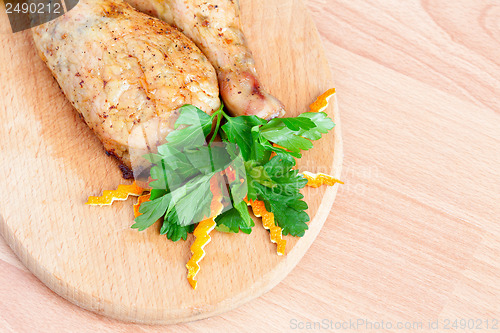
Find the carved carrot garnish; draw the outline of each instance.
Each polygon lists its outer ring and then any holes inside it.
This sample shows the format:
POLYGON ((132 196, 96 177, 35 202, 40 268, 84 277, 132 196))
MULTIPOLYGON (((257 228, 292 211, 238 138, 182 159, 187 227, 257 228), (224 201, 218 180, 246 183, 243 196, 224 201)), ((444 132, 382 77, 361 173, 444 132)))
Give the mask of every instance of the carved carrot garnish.
POLYGON ((331 88, 317 98, 315 102, 313 102, 310 106, 310 112, 322 112, 327 108, 329 100, 335 93, 335 88, 331 88))
POLYGON ((261 217, 263 225, 265 229, 270 230, 270 238, 272 242, 277 244, 277 255, 284 255, 285 252, 286 242, 282 237, 282 230, 279 226, 275 225, 274 217, 274 213, 266 211, 265 205, 263 201, 255 200, 256 201, 249 200, 245 200, 249 206, 251 206, 253 212, 256 217, 261 217))
POLYGON ((190 259, 186 265, 188 272, 187 279, 194 290, 197 286, 197 281, 194 279, 200 270, 199 263, 205 255, 204 247, 212 240, 209 234, 215 227, 216 223, 213 218, 209 218, 200 222, 195 229, 193 233, 196 238, 190 249, 191 249, 192 255, 190 259))
POLYGON ((143 214, 139 212, 140 206, 141 204, 150 200, 150 194, 145 194, 147 195, 142 195, 138 197, 137 205, 136 203, 133 208, 134 210, 134 216, 135 218, 143 214))
POLYGON ((112 191, 106 190, 104 191, 102 196, 90 196, 86 204, 89 205, 100 205, 98 206, 106 205, 110 205, 116 200, 122 201, 127 199, 129 195, 136 196, 140 196, 144 191, 143 187, 138 186, 135 182, 130 185, 119 185, 117 189, 112 191))
POLYGON ((188 272, 187 279, 194 290, 197 286, 196 276, 200 270, 199 262, 202 260, 205 255, 204 247, 211 241, 210 232, 215 228, 216 224, 215 220, 216 216, 220 214, 224 207, 222 203, 222 194, 219 187, 218 178, 215 176, 210 179, 210 188, 213 195, 211 203, 211 217, 199 222, 194 231, 195 240, 191 247, 192 256, 186 265, 188 272))
POLYGON ((322 185, 332 186, 337 183, 344 184, 343 182, 337 179, 332 177, 332 176, 321 173, 314 174, 307 171, 303 171, 302 174, 308 181, 309 182, 305 185, 316 188, 321 186, 322 185))

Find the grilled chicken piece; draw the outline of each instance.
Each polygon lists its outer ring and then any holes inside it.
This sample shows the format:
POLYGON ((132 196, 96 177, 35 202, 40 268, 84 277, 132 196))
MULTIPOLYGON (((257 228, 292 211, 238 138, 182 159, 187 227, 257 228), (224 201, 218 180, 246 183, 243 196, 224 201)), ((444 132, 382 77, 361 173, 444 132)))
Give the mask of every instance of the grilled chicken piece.
POLYGON ((120 0, 80 0, 77 6, 62 17, 32 29, 35 43, 41 57, 50 69, 66 96, 102 142, 107 152, 117 158, 122 164, 123 175, 131 177, 131 150, 138 152, 147 152, 161 143, 172 128, 178 114, 177 109, 184 104, 192 104, 210 114, 220 106, 217 78, 214 68, 194 43, 181 33, 164 22, 139 12, 120 0))
POLYGON ((248 48, 241 27, 238 0, 125 0, 139 10, 157 17, 176 27, 195 42, 208 58, 217 71, 221 95, 225 104, 233 115, 255 115, 268 119, 283 115, 284 109, 282 103, 266 92, 259 82, 251 52, 248 48))

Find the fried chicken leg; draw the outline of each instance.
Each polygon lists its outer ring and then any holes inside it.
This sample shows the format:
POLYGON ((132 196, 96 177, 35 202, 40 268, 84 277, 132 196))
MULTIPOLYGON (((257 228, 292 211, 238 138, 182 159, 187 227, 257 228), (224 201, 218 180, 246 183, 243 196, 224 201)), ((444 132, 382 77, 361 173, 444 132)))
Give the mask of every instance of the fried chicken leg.
POLYGON ((212 65, 194 43, 181 33, 164 22, 139 12, 120 0, 80 0, 76 7, 63 16, 32 29, 35 43, 41 57, 50 69, 66 96, 102 142, 107 152, 115 157, 123 164, 122 171, 132 168, 131 151, 147 152, 163 142, 178 116, 177 108, 185 104, 192 104, 210 114, 220 106, 219 94, 216 73, 212 65))
POLYGON ((176 27, 195 42, 214 66, 217 72, 221 95, 225 104, 233 115, 255 115, 268 119, 285 114, 282 103, 266 92, 259 82, 255 68, 255 64, 251 53, 246 44, 242 30, 240 20, 238 0, 125 0, 139 10, 157 17, 176 27))

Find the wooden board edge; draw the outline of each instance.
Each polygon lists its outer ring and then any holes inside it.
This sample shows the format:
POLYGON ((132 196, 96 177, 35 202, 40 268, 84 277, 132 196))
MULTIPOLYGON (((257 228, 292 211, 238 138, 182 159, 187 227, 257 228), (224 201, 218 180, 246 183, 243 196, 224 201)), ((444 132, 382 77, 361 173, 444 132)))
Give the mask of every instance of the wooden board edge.
MULTIPOLYGON (((138 309, 128 309, 128 313, 136 313, 135 317, 125 316, 123 312, 110 311, 110 307, 100 306, 104 302, 93 295, 83 294, 73 286, 55 278, 52 274, 39 265, 35 264, 36 260, 15 240, 15 235, 7 226, 3 219, 0 215, 0 233, 4 238, 9 246, 24 265, 43 283, 50 289, 60 296, 78 306, 94 313, 122 321, 141 324, 152 324, 157 325, 172 324, 198 320, 218 315, 236 308, 266 293, 284 279, 303 257, 319 233, 331 210, 338 188, 337 184, 327 189, 316 214, 310 224, 310 228, 306 234, 295 246, 283 261, 279 264, 258 282, 244 292, 237 295, 231 299, 227 299, 206 309, 193 310, 191 314, 179 316, 175 313, 170 313, 166 316, 155 318, 148 317, 147 313, 140 313, 138 309)), ((336 95, 330 100, 333 101, 335 127, 334 132, 334 156, 331 168, 334 178, 340 178, 343 158, 343 151, 339 113, 336 95)))

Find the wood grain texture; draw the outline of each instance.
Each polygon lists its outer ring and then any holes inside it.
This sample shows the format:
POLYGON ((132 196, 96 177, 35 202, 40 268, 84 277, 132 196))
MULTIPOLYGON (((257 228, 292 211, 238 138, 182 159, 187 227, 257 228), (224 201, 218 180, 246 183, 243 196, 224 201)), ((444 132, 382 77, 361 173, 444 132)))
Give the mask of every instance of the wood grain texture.
MULTIPOLYGON (((500 317, 500 185, 498 179, 500 164, 500 62, 500 8, 496 0, 419 1, 373 0, 308 0, 308 7, 322 37, 339 96, 345 153, 343 179, 347 183, 340 187, 334 207, 318 237, 302 260, 283 282, 262 297, 223 315, 191 323, 162 327, 128 325, 83 311, 56 296, 28 273, 14 266, 14 258, 7 248, 0 248, 0 259, 6 262, 0 269, 0 296, 7 301, 0 303, 0 327, 6 331, 29 332, 30 328, 53 327, 65 332, 167 332, 264 331, 268 332, 299 331, 291 329, 291 320, 312 321, 327 319, 334 321, 364 319, 375 321, 425 321, 464 318, 492 319, 500 317), (40 303, 50 310, 39 313, 40 303)), ((420 332, 429 330, 393 330, 397 332, 420 332)), ((341 332, 374 332, 362 329, 341 332)))
MULTIPOLYGON (((102 146, 87 126, 80 120, 48 71, 36 55, 30 31, 3 37, 4 45, 8 45, 0 55, 12 61, 4 63, 2 89, 6 94, 2 96, 3 111, 0 116, 1 160, 0 173, 5 176, 0 183, 1 192, 9 194, 0 202, 0 232, 14 252, 32 273, 57 294, 88 310, 125 321, 150 324, 163 324, 194 320, 222 313, 259 296, 281 281, 303 256, 319 232, 332 206, 337 187, 304 190, 311 221, 306 235, 301 238, 287 237, 287 256, 276 256, 276 246, 270 242, 268 232, 258 224, 250 235, 213 232, 198 274, 198 287, 195 292, 187 282, 185 265, 191 255, 189 248, 194 239, 191 235, 187 241, 174 243, 159 234, 159 224, 142 233, 129 227, 133 224, 132 199, 101 208, 84 205, 89 195, 99 195, 103 190, 116 188, 123 181, 116 161, 105 155, 102 146)), ((242 1, 243 18, 251 49, 255 52, 264 83, 272 93, 282 100, 290 117, 308 111, 308 106, 318 95, 333 85, 319 35, 301 1, 262 1, 242 1), (288 26, 289 40, 279 42, 282 26, 288 26), (265 33, 260 29, 260 25, 269 27, 265 33)), ((337 124, 335 129, 316 143, 314 150, 307 152, 299 164, 299 169, 331 174, 340 179, 342 152, 338 111, 334 97, 328 111, 337 124)))

